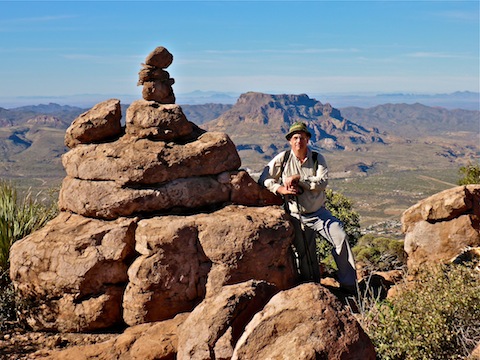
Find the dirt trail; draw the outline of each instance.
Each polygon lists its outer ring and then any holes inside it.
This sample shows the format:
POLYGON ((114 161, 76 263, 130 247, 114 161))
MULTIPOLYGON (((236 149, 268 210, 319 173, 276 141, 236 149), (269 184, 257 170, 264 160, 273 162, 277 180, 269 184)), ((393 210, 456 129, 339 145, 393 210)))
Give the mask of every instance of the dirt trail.
POLYGON ((420 178, 426 180, 434 181, 440 183, 450 186, 455 187, 459 185, 447 182, 431 177, 423 175, 419 175, 418 178, 420 178))

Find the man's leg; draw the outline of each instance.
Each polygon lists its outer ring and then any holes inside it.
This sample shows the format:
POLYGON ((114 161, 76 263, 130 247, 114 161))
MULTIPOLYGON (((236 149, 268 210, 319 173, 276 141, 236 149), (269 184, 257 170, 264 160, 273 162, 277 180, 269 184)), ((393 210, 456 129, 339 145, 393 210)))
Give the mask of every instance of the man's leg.
POLYGON ((317 258, 316 249, 316 235, 315 231, 305 226, 302 226, 298 218, 292 215, 291 220, 294 226, 295 232, 295 238, 293 243, 298 259, 298 266, 300 274, 302 280, 318 282, 320 281, 320 270, 317 258))
POLYGON ((338 268, 338 279, 341 285, 346 288, 353 291, 356 289, 357 282, 354 258, 347 240, 347 236, 343 228, 343 224, 336 218, 325 208, 321 208, 316 212, 303 217, 305 225, 313 229, 330 242, 334 247, 332 253, 338 268))

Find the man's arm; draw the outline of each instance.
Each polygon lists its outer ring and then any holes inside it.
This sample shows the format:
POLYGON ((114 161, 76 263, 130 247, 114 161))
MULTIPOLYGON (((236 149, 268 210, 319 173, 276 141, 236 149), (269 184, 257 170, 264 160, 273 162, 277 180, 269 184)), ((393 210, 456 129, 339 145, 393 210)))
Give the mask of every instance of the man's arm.
POLYGON ((298 193, 298 184, 300 176, 298 175, 291 176, 286 178, 284 185, 282 182, 282 177, 281 170, 283 159, 285 152, 282 152, 273 158, 267 165, 264 169, 260 177, 258 182, 263 185, 272 192, 277 194, 284 195, 294 195, 298 193))
POLYGON ((318 164, 316 173, 312 176, 305 177, 299 180, 299 184, 303 189, 315 192, 319 192, 324 190, 328 184, 328 168, 324 157, 320 153, 317 156, 317 164, 318 164))

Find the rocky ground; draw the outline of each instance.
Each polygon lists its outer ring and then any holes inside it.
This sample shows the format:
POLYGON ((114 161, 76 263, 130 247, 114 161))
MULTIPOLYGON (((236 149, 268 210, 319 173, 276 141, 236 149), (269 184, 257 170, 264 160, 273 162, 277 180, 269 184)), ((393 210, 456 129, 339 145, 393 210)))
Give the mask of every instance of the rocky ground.
POLYGON ((46 352, 55 349, 60 350, 72 346, 85 345, 102 342, 110 339, 118 335, 114 333, 100 334, 76 333, 65 333, 61 334, 57 333, 33 332, 29 332, 24 330, 16 329, 4 333, 0 333, 0 359, 5 360, 14 360, 41 359, 46 352))
MULTIPOLYGON (((64 333, 42 332, 29 331, 21 328, 15 328, 4 332, 0 332, 0 360, 24 360, 41 359, 47 356, 47 353, 53 350, 62 350, 69 347, 93 344, 97 344, 111 339, 119 335, 123 329, 118 329, 109 333, 64 333)), ((338 282, 328 274, 324 274, 321 280, 321 284, 330 290, 343 304, 351 309, 355 317, 360 316, 354 302, 351 297, 340 291, 338 282)))

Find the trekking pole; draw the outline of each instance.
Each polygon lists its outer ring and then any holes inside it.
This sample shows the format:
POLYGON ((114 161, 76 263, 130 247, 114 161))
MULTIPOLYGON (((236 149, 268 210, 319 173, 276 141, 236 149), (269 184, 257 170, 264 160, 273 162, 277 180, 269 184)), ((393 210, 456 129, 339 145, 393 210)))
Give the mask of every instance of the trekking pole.
POLYGON ((309 275, 310 279, 315 281, 314 274, 315 273, 314 268, 313 260, 310 252, 309 245, 306 238, 305 231, 305 225, 302 219, 302 212, 301 214, 299 203, 298 196, 295 196, 296 203, 299 216, 299 220, 301 229, 302 237, 305 250, 305 255, 307 258, 307 264, 310 271, 309 275))

